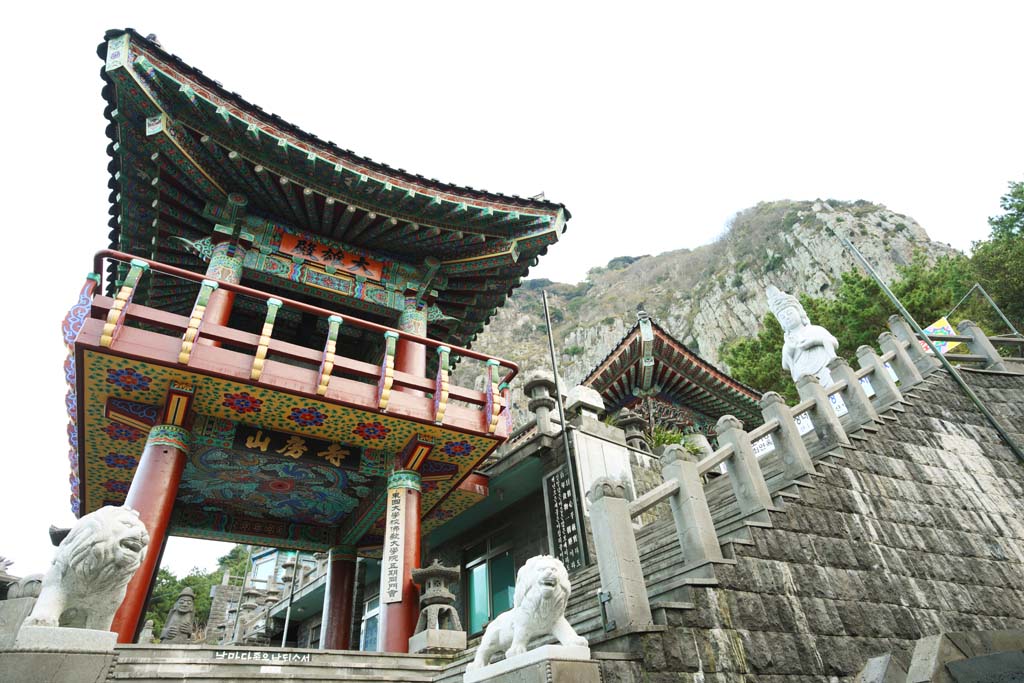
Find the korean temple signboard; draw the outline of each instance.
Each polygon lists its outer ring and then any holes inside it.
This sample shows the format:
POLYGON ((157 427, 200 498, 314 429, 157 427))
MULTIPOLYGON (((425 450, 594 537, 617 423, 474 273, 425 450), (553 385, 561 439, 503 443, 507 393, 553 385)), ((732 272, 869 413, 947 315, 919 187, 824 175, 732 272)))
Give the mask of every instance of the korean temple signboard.
POLYGON ((386 518, 386 529, 381 564, 381 576, 380 603, 393 603, 402 601, 404 546, 405 488, 389 488, 386 518))
POLYGON ((282 457, 321 463, 327 462, 336 467, 349 470, 358 470, 362 455, 362 449, 354 446, 243 425, 238 425, 234 434, 232 448, 237 451, 245 451, 266 454, 275 454, 282 457))
POLYGON ((547 515, 549 539, 551 554, 561 560, 569 571, 583 567, 583 556, 581 547, 582 537, 579 532, 580 526, 576 518, 575 507, 573 500, 572 479, 565 464, 544 477, 544 496, 547 515))
POLYGON ((324 265, 334 266, 339 271, 377 281, 383 280, 384 263, 365 256, 308 238, 304 238, 288 233, 283 233, 280 242, 280 252, 290 255, 302 257, 324 265))

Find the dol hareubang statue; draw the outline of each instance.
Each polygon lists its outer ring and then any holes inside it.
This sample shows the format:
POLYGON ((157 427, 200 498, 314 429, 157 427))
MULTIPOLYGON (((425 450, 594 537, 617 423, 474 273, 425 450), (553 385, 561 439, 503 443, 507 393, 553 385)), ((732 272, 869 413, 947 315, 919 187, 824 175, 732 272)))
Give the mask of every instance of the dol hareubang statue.
POLYGON ((828 386, 833 383, 827 364, 831 359, 836 357, 837 339, 823 327, 811 324, 803 307, 797 298, 769 285, 766 290, 769 308, 777 319, 784 332, 782 367, 790 371, 794 383, 803 375, 814 375, 822 385, 828 386))
POLYGON ((187 586, 181 592, 169 613, 160 637, 162 643, 190 643, 194 628, 194 604, 195 592, 187 586))

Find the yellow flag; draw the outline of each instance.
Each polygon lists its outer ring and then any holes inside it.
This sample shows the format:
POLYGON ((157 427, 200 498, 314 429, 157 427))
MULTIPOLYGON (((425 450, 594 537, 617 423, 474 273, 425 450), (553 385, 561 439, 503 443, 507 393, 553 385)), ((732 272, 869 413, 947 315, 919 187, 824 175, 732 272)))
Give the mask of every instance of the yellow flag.
MULTIPOLYGON (((924 328, 924 332, 930 336, 949 335, 955 335, 956 333, 946 317, 942 317, 926 328, 924 328)), ((933 343, 942 355, 945 355, 962 344, 961 342, 953 342, 938 340, 933 340, 933 343)), ((919 341, 926 353, 930 351, 926 343, 922 340, 919 341)))

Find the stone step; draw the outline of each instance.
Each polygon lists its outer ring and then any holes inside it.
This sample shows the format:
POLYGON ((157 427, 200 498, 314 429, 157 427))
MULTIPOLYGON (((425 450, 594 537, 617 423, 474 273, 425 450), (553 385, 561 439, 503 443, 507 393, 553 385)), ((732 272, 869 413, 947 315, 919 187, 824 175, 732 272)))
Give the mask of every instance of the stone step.
POLYGON ((118 659, 109 680, 153 681, 172 680, 206 681, 267 680, 376 682, 406 681, 413 683, 432 681, 444 668, 448 658, 412 655, 271 648, 221 648, 201 646, 160 647, 118 646, 118 659), (297 661, 307 655, 308 661, 297 661), (225 658, 216 658, 220 652, 225 658))

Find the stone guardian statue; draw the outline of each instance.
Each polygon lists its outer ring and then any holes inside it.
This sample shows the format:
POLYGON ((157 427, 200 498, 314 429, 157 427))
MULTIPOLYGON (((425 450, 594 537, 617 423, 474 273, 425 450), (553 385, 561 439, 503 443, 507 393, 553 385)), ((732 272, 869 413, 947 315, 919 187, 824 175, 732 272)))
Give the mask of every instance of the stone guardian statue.
POLYGON ((189 643, 195 629, 194 617, 194 607, 195 593, 191 588, 187 587, 183 589, 169 612, 160 636, 162 644, 173 643, 189 643))
POLYGON ((24 626, 67 627, 109 631, 115 613, 124 598, 127 585, 144 558, 149 539, 148 533, 137 512, 125 506, 105 506, 79 519, 69 533, 63 534, 50 568, 43 578, 40 593, 32 612, 24 622, 24 626))
POLYGON ((504 652, 507 659, 527 651, 531 641, 550 634, 564 646, 588 646, 588 641, 576 633, 564 615, 571 589, 568 573, 561 561, 551 556, 541 555, 530 558, 517 573, 514 595, 513 607, 495 618, 487 627, 474 659, 467 667, 467 672, 489 664, 494 655, 504 652))
POLYGON ((836 357, 837 339, 823 327, 811 324, 803 307, 797 298, 780 290, 770 284, 766 290, 769 308, 777 319, 784 332, 782 367, 790 371, 794 383, 803 375, 814 375, 823 386, 830 386, 833 381, 827 365, 830 360, 836 357))

